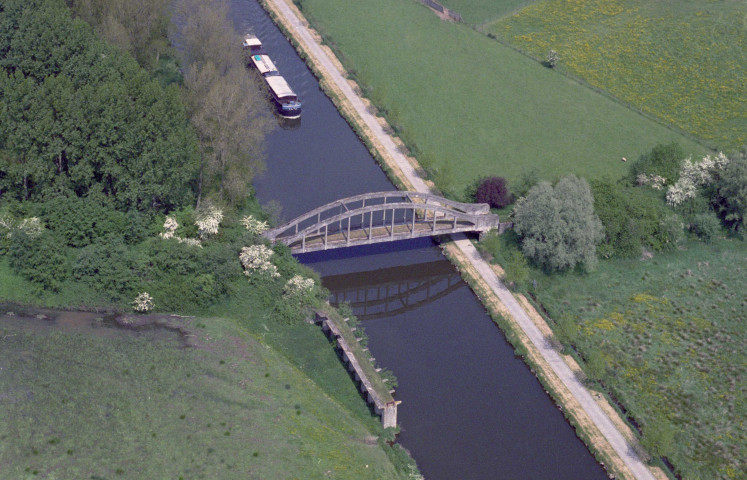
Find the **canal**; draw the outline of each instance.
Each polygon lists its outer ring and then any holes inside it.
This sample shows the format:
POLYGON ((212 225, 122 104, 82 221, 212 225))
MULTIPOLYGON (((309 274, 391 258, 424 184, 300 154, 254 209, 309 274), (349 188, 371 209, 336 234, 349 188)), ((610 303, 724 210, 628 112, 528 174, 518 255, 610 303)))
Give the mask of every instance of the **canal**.
MULTIPOLYGON (((369 340, 368 346, 378 365, 392 370, 398 379, 399 421, 402 431, 397 441, 410 451, 427 480, 480 479, 601 479, 607 477, 525 364, 519 359, 469 288, 429 238, 301 255, 298 259, 322 274, 324 285, 331 290, 332 301, 347 301, 362 321, 369 340)), ((267 137, 266 172, 255 179, 256 194, 262 203, 282 206, 280 216, 284 221, 334 200, 356 194, 395 189, 357 137, 322 91, 313 75, 255 0, 231 0, 232 14, 238 33, 256 33, 284 77, 305 104, 301 121, 291 127, 278 125, 267 137)))

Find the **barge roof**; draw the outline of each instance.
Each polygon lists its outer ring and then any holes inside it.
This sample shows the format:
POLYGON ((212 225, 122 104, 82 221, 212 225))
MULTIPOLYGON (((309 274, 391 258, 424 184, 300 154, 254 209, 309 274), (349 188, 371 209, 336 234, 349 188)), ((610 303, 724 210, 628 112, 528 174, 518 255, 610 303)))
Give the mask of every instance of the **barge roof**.
POLYGON ((261 54, 256 54, 251 56, 251 60, 260 73, 263 75, 274 72, 277 73, 278 71, 276 67, 268 55, 261 54))
POLYGON ((282 76, 277 75, 275 76, 270 76, 264 77, 268 85, 272 90, 274 94, 277 98, 287 98, 289 97, 296 98, 296 95, 282 76))
POLYGON ((262 47, 262 43, 261 42, 255 35, 251 34, 247 34, 244 39, 243 44, 244 48, 251 48, 253 49, 262 47))

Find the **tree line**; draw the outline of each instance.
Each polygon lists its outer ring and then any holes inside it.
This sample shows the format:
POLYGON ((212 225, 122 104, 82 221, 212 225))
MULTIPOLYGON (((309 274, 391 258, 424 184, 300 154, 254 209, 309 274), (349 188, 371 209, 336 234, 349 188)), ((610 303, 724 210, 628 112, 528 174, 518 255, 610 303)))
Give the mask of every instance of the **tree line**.
MULTIPOLYGON (((489 236, 483 244, 483 250, 498 258, 505 267, 508 282, 519 284, 528 280, 528 260, 548 272, 567 270, 579 266, 588 270, 594 268, 599 258, 622 258, 640 256, 645 250, 651 253, 675 249, 688 234, 708 243, 719 234, 743 237, 747 223, 747 151, 743 150, 728 154, 707 155, 702 159, 694 161, 686 157, 679 144, 658 145, 631 163, 628 174, 619 180, 597 179, 590 182, 572 175, 562 178, 555 184, 528 178, 517 189, 517 200, 511 213, 516 229, 502 240, 489 236), (526 258, 517 257, 507 244, 514 243, 526 258)), ((479 180, 473 188, 475 200, 490 203, 493 208, 503 208, 510 204, 512 196, 504 179, 492 177, 479 180)))

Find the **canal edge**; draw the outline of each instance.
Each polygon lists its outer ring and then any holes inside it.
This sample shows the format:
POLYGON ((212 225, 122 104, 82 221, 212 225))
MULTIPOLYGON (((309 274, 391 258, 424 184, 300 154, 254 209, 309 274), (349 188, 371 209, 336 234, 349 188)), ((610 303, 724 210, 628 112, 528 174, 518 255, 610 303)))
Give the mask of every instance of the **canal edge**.
MULTIPOLYGON (((613 478, 637 479, 641 478, 668 479, 664 472, 640 461, 632 451, 637 439, 603 395, 595 404, 626 443, 625 454, 637 466, 638 476, 634 473, 630 463, 624 458, 620 447, 615 448, 590 415, 577 399, 517 320, 510 314, 507 306, 494 291, 454 238, 452 242, 445 242, 441 246, 445 254, 459 270, 461 275, 522 357, 591 452, 613 478)), ((432 182, 424 180, 423 170, 413 157, 402 154, 397 143, 387 131, 384 118, 376 117, 377 127, 368 125, 352 102, 356 100, 367 110, 371 104, 359 94, 360 88, 349 77, 334 53, 322 40, 295 5, 290 0, 259 0, 320 82, 320 86, 366 146, 388 176, 399 189, 429 191, 434 189, 432 182), (326 56, 331 65, 326 67, 317 63, 310 51, 309 41, 326 56), (347 95, 332 80, 327 68, 332 68, 345 79, 349 91, 347 95), (381 134, 391 139, 391 145, 385 145, 378 138, 381 134), (296 17, 289 20, 281 11, 283 7, 296 17), (399 160, 392 155, 392 151, 399 153, 399 160), (310 40, 304 40, 302 33, 306 33, 310 40)), ((544 328, 550 329, 542 318, 538 320, 527 308, 532 306, 518 300, 511 294, 538 329, 537 322, 544 322, 544 328)), ((563 365, 573 371, 580 370, 578 365, 561 355, 563 365)), ((591 392, 584 387, 590 397, 591 392)))

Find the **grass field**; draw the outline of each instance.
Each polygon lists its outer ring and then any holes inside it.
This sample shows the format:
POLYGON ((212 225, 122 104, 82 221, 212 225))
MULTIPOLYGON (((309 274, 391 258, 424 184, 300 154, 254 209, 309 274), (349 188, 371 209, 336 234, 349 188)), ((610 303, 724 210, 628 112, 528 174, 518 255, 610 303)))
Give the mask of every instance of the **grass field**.
POLYGON ((169 320, 182 323, 188 338, 172 330, 153 328, 135 331, 114 327, 101 320, 82 321, 76 313, 52 321, 33 318, 0 317, 0 342, 3 354, 0 363, 0 462, 3 478, 86 478, 99 479, 132 478, 247 479, 407 478, 396 469, 367 426, 274 351, 247 334, 231 321, 215 319, 169 320), (193 346, 184 348, 185 337, 193 346))
POLYGON ((743 347, 747 334, 747 242, 721 239, 711 245, 693 241, 687 244, 685 250, 656 256, 648 260, 635 259, 603 261, 597 271, 587 275, 571 274, 546 276, 536 271, 531 274, 538 282, 536 297, 547 309, 554 322, 578 325, 573 342, 585 359, 593 358, 606 385, 645 429, 664 419, 673 427, 674 438, 670 443, 668 456, 685 479, 743 478, 747 444, 747 353, 743 347))
POLYGON ((728 151, 747 143, 747 98, 744 94, 747 76, 747 3, 736 0, 715 1, 699 0, 671 2, 635 0, 547 0, 536 2, 510 16, 490 23, 495 11, 480 0, 463 0, 464 7, 481 8, 487 24, 480 28, 501 38, 540 59, 544 59, 551 48, 559 52, 561 68, 645 112, 705 140, 715 147, 728 151))
POLYGON ((451 187, 459 192, 478 176, 493 174, 516 180, 524 171, 536 169, 542 177, 550 179, 572 172, 585 177, 620 176, 626 168, 620 157, 635 158, 658 143, 676 140, 689 152, 700 153, 702 148, 670 130, 547 68, 465 26, 443 21, 419 3, 391 0, 374 0, 367 2, 346 2, 342 0, 302 0, 301 9, 341 55, 346 65, 366 88, 366 93, 389 112, 390 121, 400 126, 405 138, 415 143, 422 153, 418 158, 422 163, 449 170, 451 187))

